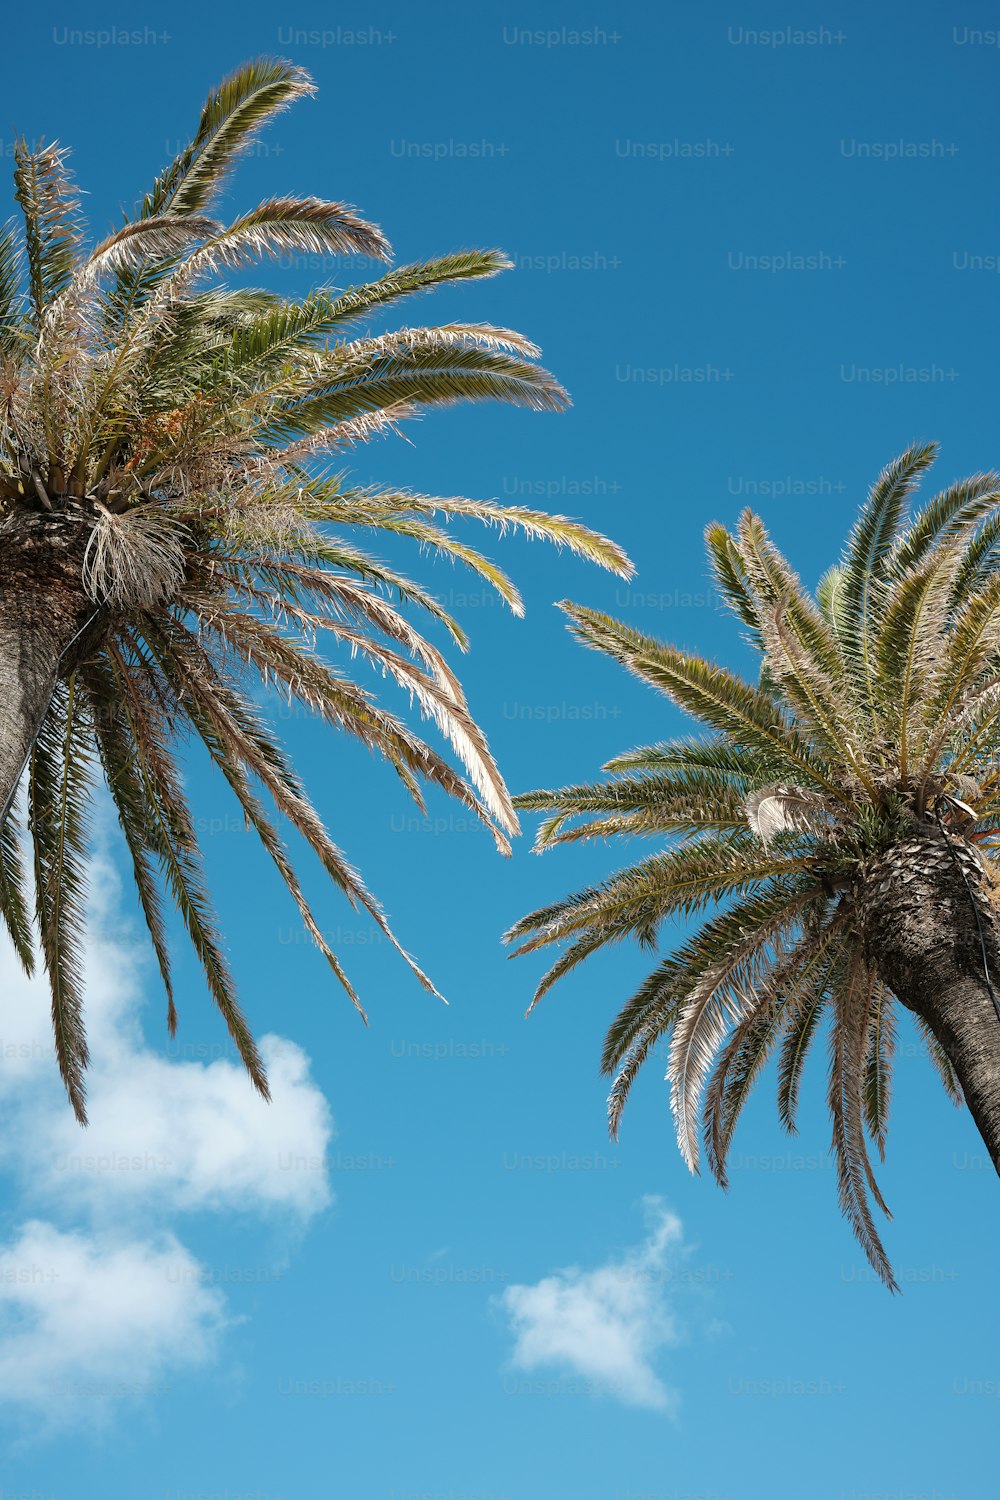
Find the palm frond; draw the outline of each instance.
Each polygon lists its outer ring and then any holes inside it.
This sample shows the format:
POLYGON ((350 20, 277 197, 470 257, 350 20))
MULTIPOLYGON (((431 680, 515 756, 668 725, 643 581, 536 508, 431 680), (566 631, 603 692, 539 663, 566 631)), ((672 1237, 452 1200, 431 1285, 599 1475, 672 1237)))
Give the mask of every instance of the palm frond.
POLYGON ((347 288, 331 303, 328 329, 347 327, 370 314, 374 309, 392 304, 401 299, 454 282, 491 277, 512 267, 513 263, 503 252, 496 250, 470 250, 396 268, 377 280, 361 285, 347 288))
POLYGON ((204 240, 218 234, 220 227, 215 220, 203 215, 185 215, 174 213, 128 222, 97 245, 77 269, 75 277, 83 287, 92 286, 102 277, 112 273, 138 269, 150 262, 168 260, 185 252, 194 240, 204 240))
POLYGON ((610 1132, 617 1138, 620 1119, 631 1085, 653 1045, 673 1027, 694 985, 726 963, 759 954, 788 923, 789 898, 802 894, 802 888, 777 879, 762 889, 738 898, 709 921, 672 956, 662 962, 621 1010, 607 1031, 602 1056, 602 1072, 615 1075, 608 1103, 610 1132))
POLYGON ((951 603, 953 609, 975 594, 996 569, 998 558, 997 548, 1000 541, 1000 514, 992 513, 969 539, 963 550, 963 555, 955 575, 951 603))
POLYGON ((299 98, 316 91, 308 72, 281 60, 263 57, 244 64, 222 82, 205 103, 195 136, 159 177, 138 211, 145 219, 169 211, 188 214, 199 212, 210 206, 233 165, 252 144, 257 134, 277 113, 299 98))
POLYGON ((0 824, 0 911, 12 945, 24 971, 29 977, 33 974, 35 961, 29 900, 23 871, 22 836, 17 817, 12 808, 0 824))
MULTIPOLYGON (((388 411, 402 404, 424 407, 448 405, 467 400, 501 400, 533 410, 562 411, 569 404, 567 394, 548 372, 517 354, 482 348, 475 344, 440 346, 430 329, 424 347, 405 348, 392 355, 359 351, 349 360, 337 357, 301 393, 284 400, 271 400, 263 407, 257 438, 262 443, 284 442, 317 432, 369 412, 388 411)), ((256 395, 246 403, 249 408, 262 405, 256 395)))
POLYGON ((769 853, 759 843, 722 835, 708 835, 694 844, 654 855, 589 890, 585 890, 552 907, 541 909, 518 921, 506 934, 506 940, 519 943, 514 953, 529 953, 593 926, 605 932, 608 941, 626 933, 652 945, 659 925, 667 915, 680 914, 687 916, 728 895, 763 884, 777 877, 809 872, 809 857, 786 853, 769 853))
POLYGON ((691 771, 673 778, 623 775, 596 785, 565 788, 557 792, 537 791, 518 795, 513 801, 518 810, 551 811, 554 815, 541 824, 535 841, 536 853, 557 843, 618 832, 659 832, 738 831, 744 824, 744 807, 739 791, 711 776, 691 771), (574 827, 567 825, 570 818, 603 812, 612 816, 574 827))
POLYGON ((87 747, 73 678, 67 686, 58 688, 40 729, 29 760, 28 795, 28 824, 34 847, 36 916, 45 968, 49 979, 53 1028, 59 1069, 77 1120, 86 1125, 84 1072, 89 1058, 83 1019, 83 975, 82 942, 85 920, 87 835, 86 810, 89 788, 87 747))
POLYGON ((271 1098, 263 1063, 237 998, 234 980, 222 949, 216 918, 206 886, 193 820, 181 787, 180 775, 168 744, 168 726, 157 701, 159 686, 148 670, 148 663, 136 642, 132 641, 132 661, 128 662, 116 643, 109 648, 109 659, 133 744, 146 802, 145 827, 148 844, 160 862, 162 874, 199 959, 209 989, 254 1086, 265 1100, 271 1098))
POLYGON ((700 976, 689 991, 673 1027, 667 1072, 671 1090, 671 1104, 681 1153, 692 1172, 698 1170, 698 1113, 709 1072, 731 1029, 758 1010, 758 993, 768 991, 767 974, 795 936, 803 911, 817 898, 817 889, 807 881, 793 896, 787 883, 765 892, 765 898, 781 893, 786 898, 778 918, 770 923, 766 936, 759 931, 746 935, 700 976))
POLYGON ((884 1161, 890 1101, 893 1057, 895 1050, 895 1029, 894 998, 883 986, 876 986, 872 998, 864 1087, 864 1109, 866 1125, 878 1151, 880 1159, 884 1161))
POLYGON ((151 842, 147 825, 149 805, 140 768, 139 751, 130 733, 128 718, 118 698, 114 675, 107 661, 98 659, 85 664, 78 673, 91 698, 97 746, 106 782, 112 797, 131 860, 137 895, 166 994, 168 1032, 172 1037, 176 1033, 177 1016, 161 894, 155 873, 155 842, 151 842))
POLYGON ((856 670, 861 688, 871 700, 870 628, 884 597, 886 562, 898 537, 907 497, 913 490, 920 476, 934 462, 938 445, 917 443, 911 446, 884 469, 873 487, 853 529, 843 562, 839 590, 839 606, 845 657, 852 669, 856 670))
POLYGON ((648 746, 642 746, 611 759, 601 769, 616 773, 637 770, 672 772, 703 771, 718 778, 720 783, 731 784, 748 791, 751 784, 767 773, 772 761, 726 734, 693 739, 677 739, 648 746))
POLYGON ((974 475, 950 486, 936 496, 915 515, 911 523, 898 539, 886 561, 887 572, 901 578, 921 564, 930 551, 951 540, 990 514, 1000 502, 1000 473, 991 471, 974 475))
POLYGON ((726 1165, 730 1144, 741 1113, 784 1028, 787 1024, 788 997, 771 993, 771 998, 758 1001, 750 1012, 736 1026, 706 1081, 703 1111, 703 1138, 711 1172, 721 1187, 728 1187, 726 1165))
POLYGON ((145 638, 163 675, 174 688, 188 718, 201 735, 211 755, 215 744, 220 742, 236 765, 248 766, 272 796, 276 805, 311 847, 327 873, 349 900, 369 913, 426 990, 443 999, 428 978, 395 937, 379 905, 336 845, 332 842, 282 751, 266 732, 260 720, 247 703, 217 675, 210 660, 187 629, 176 621, 162 621, 156 630, 146 629, 145 638))
POLYGON ((781 974, 775 985, 787 997, 789 1022, 782 1043, 778 1064, 778 1114, 782 1125, 790 1135, 796 1132, 796 1117, 803 1069, 822 1014, 828 1002, 830 981, 839 960, 841 943, 849 932, 849 919, 838 909, 802 941, 783 966, 781 974))
POLYGON ((284 197, 267 200, 208 240, 188 256, 176 273, 177 282, 187 280, 202 271, 217 267, 240 268, 266 257, 287 254, 347 255, 358 254, 381 260, 389 259, 390 247, 380 229, 364 221, 349 205, 312 198, 298 199, 284 197))
POLYGON ((783 619, 808 657, 810 665, 818 680, 829 690, 832 676, 843 671, 843 659, 837 637, 805 590, 800 580, 773 543, 760 518, 746 509, 740 517, 738 529, 738 552, 749 588, 758 601, 757 614, 760 619, 780 605, 783 619))
POLYGON ((759 643, 761 622, 758 610, 749 588, 745 565, 735 540, 726 528, 714 521, 706 528, 705 535, 710 565, 722 596, 730 608, 750 631, 752 640, 759 643))
POLYGON ((277 832, 265 814, 259 800, 255 797, 242 767, 223 738, 214 734, 210 725, 206 725, 203 734, 214 760, 237 797, 244 815, 270 856, 297 906, 305 928, 323 955, 366 1024, 368 1018, 357 994, 347 977, 339 960, 330 948, 303 893, 300 883, 277 832))
POLYGON ((960 555, 954 548, 932 554, 931 559, 900 577, 874 639, 875 672, 883 721, 887 719, 899 744, 900 778, 905 784, 915 751, 919 754, 922 724, 928 722, 925 710, 929 687, 936 677, 942 651, 947 649, 944 639, 948 623, 948 601, 960 555))
POLYGON ((502 535, 508 528, 533 540, 547 540, 581 558, 596 564, 624 579, 634 576, 634 566, 622 548, 612 540, 568 517, 538 512, 525 507, 453 497, 448 499, 424 501, 430 508, 446 515, 475 519, 497 528, 502 535))
POLYGON ((883 1211, 887 1212, 872 1175, 864 1139, 864 1060, 868 1029, 867 1024, 876 978, 868 968, 857 943, 840 961, 833 983, 834 1024, 831 1030, 831 1062, 829 1101, 833 1125, 833 1142, 841 1206, 877 1275, 891 1291, 899 1290, 871 1213, 867 1194, 873 1192, 883 1211))
POLYGON ((25 306, 21 283, 22 250, 12 220, 0 227, 0 355, 16 365, 26 353, 30 334, 25 314, 25 306))
POLYGON ((736 737, 748 748, 776 758, 799 771, 809 781, 843 799, 844 793, 831 779, 831 768, 818 757, 771 697, 703 659, 686 654, 614 621, 611 617, 564 601, 561 605, 572 621, 572 631, 582 642, 615 658, 638 676, 664 691, 678 704, 717 731, 736 737))
POLYGON ((31 150, 23 140, 16 143, 14 175, 15 196, 24 216, 26 268, 30 303, 36 332, 41 331, 47 310, 65 288, 72 274, 80 243, 79 199, 67 167, 67 152, 56 143, 31 150))
POLYGON ((844 568, 839 565, 834 565, 825 572, 818 582, 816 590, 816 603, 824 617, 836 632, 842 640, 846 631, 843 606, 844 602, 844 568))

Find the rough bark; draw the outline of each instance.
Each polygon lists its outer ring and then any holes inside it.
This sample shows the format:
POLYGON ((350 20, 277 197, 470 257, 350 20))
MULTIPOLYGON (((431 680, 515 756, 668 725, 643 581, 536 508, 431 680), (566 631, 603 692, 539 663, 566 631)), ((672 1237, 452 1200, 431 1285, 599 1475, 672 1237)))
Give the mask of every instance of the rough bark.
POLYGON ((858 897, 869 959, 903 1004, 925 1020, 950 1059, 975 1122, 995 1166, 1000 1174, 1000 1018, 989 987, 1000 997, 1000 928, 993 890, 972 847, 954 836, 947 838, 932 824, 915 836, 896 845, 869 868, 858 897))
POLYGON ((25 759, 60 676, 67 676, 92 648, 101 623, 83 589, 81 575, 83 553, 88 532, 85 511, 81 505, 52 514, 19 510, 0 520, 0 813, 4 813, 12 801, 25 759))

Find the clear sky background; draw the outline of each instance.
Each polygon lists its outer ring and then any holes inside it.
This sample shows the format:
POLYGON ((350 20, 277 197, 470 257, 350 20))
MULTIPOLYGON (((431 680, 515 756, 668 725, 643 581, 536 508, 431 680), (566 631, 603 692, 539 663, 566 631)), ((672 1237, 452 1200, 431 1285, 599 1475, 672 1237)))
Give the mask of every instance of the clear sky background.
MULTIPOLYGON (((997 1494, 999 1193, 971 1120, 954 1110, 904 1024, 884 1191, 896 1215, 886 1237, 904 1293, 893 1299, 876 1283, 837 1208, 821 1048, 814 1055, 798 1138, 781 1135, 768 1075, 737 1136, 730 1193, 688 1176, 674 1145, 666 1088, 653 1065, 636 1089, 618 1146, 607 1144, 598 1053, 605 1026, 649 962, 629 950, 602 955, 522 1019, 541 962, 505 960, 498 934, 527 909, 610 871, 626 852, 568 848, 536 859, 527 832, 510 861, 441 799, 423 824, 389 770, 301 719, 283 724, 324 816, 452 1005, 440 1007, 308 865, 309 887, 373 1019, 366 1032, 307 943, 275 875, 196 754, 186 765, 242 995, 271 1060, 274 1104, 265 1108, 240 1073, 192 964, 181 967, 179 1034, 172 1045, 113 834, 98 817, 90 962, 91 1129, 82 1135, 59 1094, 43 996, 0 957, 0 1403, 2 1500, 431 1500, 984 1500, 997 1494)), ((296 4, 211 7, 185 2, 161 8, 20 6, 6 19, 0 153, 9 169, 16 131, 70 143, 97 235, 131 204, 192 130, 208 88, 245 57, 277 52, 313 71, 321 91, 273 126, 234 181, 234 208, 279 190, 347 199, 385 228, 401 262, 472 245, 506 247, 517 270, 406 308, 395 323, 467 318, 512 325, 537 340, 576 404, 560 417, 493 408, 441 412, 356 456, 359 475, 429 491, 543 503, 613 533, 639 565, 634 585, 509 537, 488 542, 523 587, 529 612, 518 622, 458 571, 399 552, 454 607, 473 638, 463 669, 471 699, 514 790, 591 778, 611 754, 682 729, 668 704, 570 640, 553 601, 568 596, 740 667, 745 651, 706 583, 702 528, 754 503, 809 583, 832 561, 871 479, 915 437, 940 440, 939 482, 998 465, 1000 14, 993 5, 769 6, 296 4)), ((268 280, 292 293, 360 278, 338 263, 275 267, 268 280)))

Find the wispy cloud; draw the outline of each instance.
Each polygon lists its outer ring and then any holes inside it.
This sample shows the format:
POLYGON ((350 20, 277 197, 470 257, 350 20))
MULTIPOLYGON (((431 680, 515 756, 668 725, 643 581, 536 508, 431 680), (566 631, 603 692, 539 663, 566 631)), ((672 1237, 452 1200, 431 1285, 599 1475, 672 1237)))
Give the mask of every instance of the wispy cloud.
POLYGON ((681 1222, 657 1196, 642 1199, 647 1234, 639 1245, 589 1271, 573 1265, 559 1270, 534 1284, 510 1285, 496 1301, 508 1319, 515 1338, 511 1365, 530 1372, 551 1367, 584 1379, 593 1394, 612 1396, 627 1404, 672 1414, 677 1407, 677 1393, 663 1381, 654 1364, 659 1353, 684 1341, 674 1289, 681 1280, 688 1254, 681 1222))

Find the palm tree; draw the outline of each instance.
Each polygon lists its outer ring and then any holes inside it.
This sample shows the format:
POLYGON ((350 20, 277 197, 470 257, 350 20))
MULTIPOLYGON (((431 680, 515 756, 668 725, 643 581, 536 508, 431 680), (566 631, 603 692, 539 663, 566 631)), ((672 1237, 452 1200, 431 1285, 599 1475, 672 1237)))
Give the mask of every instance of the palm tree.
POLYGON ((732 532, 715 523, 705 533, 714 580, 761 659, 757 685, 591 610, 564 603, 574 635, 653 685, 712 732, 631 750, 606 764, 606 781, 515 797, 516 807, 546 812, 536 849, 584 839, 650 835, 669 844, 597 886, 526 916, 506 936, 521 954, 566 941, 570 945, 540 982, 534 999, 603 945, 629 937, 652 949, 666 916, 704 914, 706 919, 649 976, 609 1026, 603 1055, 613 1136, 634 1077, 662 1038, 669 1038, 667 1072, 680 1150, 692 1171, 698 1168, 700 1135, 715 1178, 725 1187, 727 1154, 740 1113, 771 1054, 776 1050, 780 1122, 793 1132, 804 1062, 825 1018, 830 1022, 829 1098, 840 1202, 873 1266, 891 1288, 895 1285, 868 1199, 885 1209, 868 1156, 866 1132, 884 1160, 897 1010, 910 1010, 950 1097, 966 1103, 1000 1171, 1000 867, 993 859, 1000 823, 1000 473, 987 473, 956 483, 911 515, 907 498, 935 456, 934 446, 913 446, 884 470, 868 496, 842 556, 810 596, 749 509, 732 532))
POLYGON ((390 270, 369 284, 315 291, 299 301, 227 284, 225 272, 291 252, 390 259, 384 235, 343 203, 275 196, 226 225, 213 216, 228 173, 269 118, 314 88, 305 71, 269 58, 243 65, 208 98, 195 134, 123 225, 89 250, 63 150, 17 146, 14 179, 24 229, 4 228, 0 248, 0 909, 23 968, 32 973, 36 930, 50 983, 58 1064, 78 1119, 85 1121, 81 962, 88 789, 99 772, 108 783, 134 869, 137 893, 168 994, 168 1027, 175 1029, 163 896, 174 902, 254 1085, 267 1096, 265 1071, 238 1004, 209 901, 176 753, 182 733, 198 735, 284 879, 309 931, 359 1010, 356 994, 316 923, 260 791, 314 850, 329 878, 392 938, 383 912, 324 828, 250 691, 261 680, 384 757, 421 808, 423 783, 439 787, 480 815, 505 853, 518 823, 505 785, 447 659, 406 617, 400 606, 419 609, 465 650, 463 629, 428 591, 363 549, 357 532, 402 536, 476 571, 520 614, 517 590, 497 567, 446 527, 463 516, 547 538, 625 576, 631 567, 618 547, 573 521, 494 503, 353 486, 333 467, 347 449, 433 406, 487 398, 557 412, 568 399, 520 334, 478 323, 361 333, 362 321, 409 294, 493 275, 509 264, 498 251, 466 251, 390 270), (451 744, 464 775, 380 703, 346 666, 330 667, 316 651, 316 632, 400 685, 451 744), (26 778, 27 840, 14 797, 26 778), (30 846, 34 909, 21 860, 30 846))

